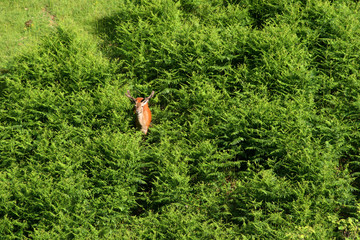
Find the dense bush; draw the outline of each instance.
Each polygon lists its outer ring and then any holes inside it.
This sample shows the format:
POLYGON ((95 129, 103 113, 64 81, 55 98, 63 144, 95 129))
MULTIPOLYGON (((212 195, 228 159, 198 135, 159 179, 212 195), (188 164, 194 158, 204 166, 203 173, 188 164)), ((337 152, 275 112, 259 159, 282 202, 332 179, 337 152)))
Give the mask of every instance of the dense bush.
POLYGON ((145 1, 118 1, 119 11, 96 21, 90 33, 60 22, 51 34, 43 38, 41 44, 14 58, 0 77, 0 153, 0 216, 0 230, 4 239, 90 239, 94 238, 115 239, 137 238, 142 239, 357 239, 360 231, 359 180, 359 130, 360 90, 359 77, 360 17, 358 4, 351 1, 267 1, 143 0, 145 1), (153 125, 146 137, 134 128, 131 102, 123 95, 128 88, 136 96, 146 96, 154 89, 155 95, 150 104, 153 114, 153 125))

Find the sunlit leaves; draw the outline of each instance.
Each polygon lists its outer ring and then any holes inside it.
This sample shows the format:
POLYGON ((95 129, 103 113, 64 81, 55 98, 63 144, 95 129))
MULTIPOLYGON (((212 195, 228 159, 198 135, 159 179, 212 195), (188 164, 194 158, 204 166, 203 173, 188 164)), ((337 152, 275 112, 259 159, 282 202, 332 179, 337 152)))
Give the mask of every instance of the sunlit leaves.
POLYGON ((85 29, 94 28, 93 32, 79 31, 80 27, 61 24, 38 46, 13 59, 1 77, 0 130, 0 216, 0 230, 9 238, 85 239, 90 238, 123 239, 130 238, 185 239, 258 239, 320 239, 343 238, 357 234, 359 212, 356 208, 359 168, 359 56, 359 10, 355 3, 348 1, 265 1, 146 0, 142 1, 116 1, 120 9, 110 16, 95 20, 85 29), (153 125, 146 136, 135 129, 132 106, 124 94, 129 88, 136 98, 156 92, 149 104, 153 114, 153 125))

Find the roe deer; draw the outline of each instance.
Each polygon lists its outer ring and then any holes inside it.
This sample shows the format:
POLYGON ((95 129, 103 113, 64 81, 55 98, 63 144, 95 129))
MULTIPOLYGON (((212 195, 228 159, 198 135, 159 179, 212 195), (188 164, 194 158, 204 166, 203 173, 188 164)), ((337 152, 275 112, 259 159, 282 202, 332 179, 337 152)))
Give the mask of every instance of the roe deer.
POLYGON ((148 102, 153 96, 154 95, 154 91, 152 91, 150 95, 144 99, 140 97, 136 98, 132 97, 129 90, 127 90, 127 94, 124 94, 135 103, 135 111, 137 115, 137 119, 136 124, 139 127, 141 127, 141 131, 145 134, 147 134, 149 126, 150 126, 151 120, 152 117, 151 112, 148 106, 148 102))

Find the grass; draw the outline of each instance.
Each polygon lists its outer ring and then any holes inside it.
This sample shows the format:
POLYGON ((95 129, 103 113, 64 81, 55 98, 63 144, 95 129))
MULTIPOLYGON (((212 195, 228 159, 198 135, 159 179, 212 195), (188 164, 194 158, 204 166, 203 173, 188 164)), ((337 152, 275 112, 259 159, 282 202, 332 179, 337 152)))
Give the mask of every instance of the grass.
POLYGON ((3 33, 0 38, 0 103, 0 200, 0 231, 4 239, 241 239, 358 239, 359 229, 359 80, 359 5, 352 1, 298 1, 294 0, 272 1, 251 0, 243 1, 181 1, 159 0, 129 1, 47 1, 1 1, 0 29, 3 33), (154 90, 156 95, 149 101, 154 123, 146 136, 136 129, 131 103, 124 94, 129 88, 134 97, 147 96, 154 90))

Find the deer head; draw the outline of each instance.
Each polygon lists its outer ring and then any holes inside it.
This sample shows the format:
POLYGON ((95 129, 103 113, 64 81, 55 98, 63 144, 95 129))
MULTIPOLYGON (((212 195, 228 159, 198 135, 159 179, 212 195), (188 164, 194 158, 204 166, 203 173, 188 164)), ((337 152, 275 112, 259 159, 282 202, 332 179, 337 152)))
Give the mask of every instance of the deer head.
POLYGON ((150 126, 151 120, 152 117, 151 112, 148 106, 148 101, 153 97, 154 93, 154 91, 147 97, 145 99, 140 97, 136 98, 132 97, 129 90, 127 90, 126 96, 134 102, 134 108, 137 115, 137 123, 136 121, 137 126, 141 128, 141 131, 145 134, 147 134, 149 126, 150 126))

